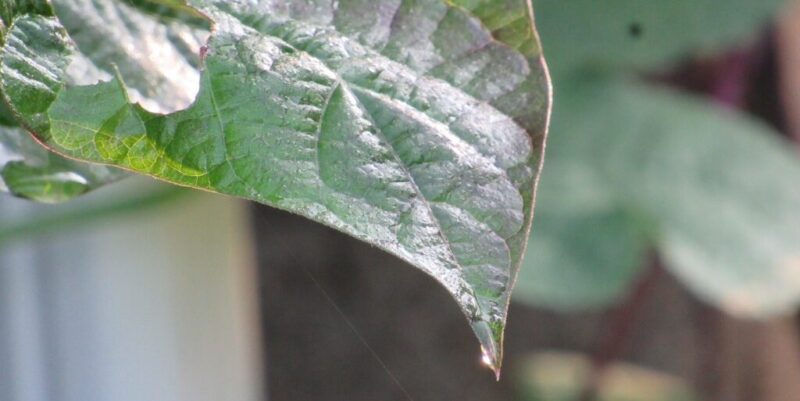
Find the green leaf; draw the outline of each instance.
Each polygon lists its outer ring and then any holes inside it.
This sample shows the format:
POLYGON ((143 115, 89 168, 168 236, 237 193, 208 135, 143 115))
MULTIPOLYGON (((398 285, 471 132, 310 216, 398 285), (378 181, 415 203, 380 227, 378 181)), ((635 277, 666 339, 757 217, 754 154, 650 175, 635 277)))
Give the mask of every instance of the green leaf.
POLYGON ((607 179, 597 170, 588 167, 594 159, 594 153, 589 149, 579 151, 571 149, 569 140, 585 142, 583 135, 596 135, 596 133, 572 129, 569 124, 578 119, 568 117, 570 112, 582 112, 559 95, 560 102, 555 115, 565 117, 555 121, 560 138, 550 139, 548 146, 548 165, 543 174, 537 197, 536 228, 532 233, 514 295, 516 300, 540 307, 563 312, 604 307, 620 298, 640 271, 643 255, 651 243, 648 232, 642 228, 646 225, 642 218, 621 205, 614 191, 606 183, 607 179))
MULTIPOLYGON (((616 210, 602 213, 588 213, 579 210, 572 213, 554 213, 551 206, 539 201, 537 206, 536 229, 532 233, 523 268, 521 269, 514 295, 516 300, 548 309, 567 312, 602 307, 618 300, 629 289, 630 285, 641 269, 642 260, 649 243, 643 231, 625 211, 616 210)), ((545 183, 540 190, 546 194, 549 189, 545 183)))
POLYGON ((539 21, 538 28, 543 38, 555 75, 577 68, 591 66, 610 69, 623 67, 648 69, 669 67, 680 59, 693 54, 714 52, 752 38, 760 28, 764 28, 786 0, 680 0, 658 1, 623 0, 534 0, 539 21))
POLYGON ((780 0, 715 2, 710 0, 657 2, 569 0, 535 0, 540 29, 557 77, 558 99, 553 125, 556 134, 548 145, 548 161, 537 209, 537 225, 516 292, 520 300, 556 310, 604 306, 619 298, 637 272, 636 266, 646 246, 656 246, 667 259, 666 265, 695 292, 729 311, 760 317, 789 310, 797 304, 800 285, 794 277, 791 254, 797 254, 800 240, 791 227, 800 225, 793 187, 798 187, 797 158, 781 148, 789 145, 770 139, 777 134, 743 116, 724 113, 704 101, 644 86, 610 81, 608 75, 630 73, 632 69, 665 69, 687 56, 719 51, 756 35, 785 1, 780 0), (720 184, 745 180, 763 182, 759 191, 742 185, 720 184), (689 158, 697 158, 705 163, 688 163, 689 158), (781 163, 790 166, 778 172, 781 163), (727 208, 725 217, 718 214, 727 208))
MULTIPOLYGON (((446 2, 440 0, 240 1, 188 1, 186 10, 209 18, 215 26, 205 48, 198 94, 190 107, 162 114, 132 95, 136 66, 121 70, 113 79, 93 85, 73 85, 64 78, 77 62, 116 52, 122 58, 131 38, 118 33, 118 23, 105 21, 107 12, 115 10, 124 21, 131 11, 160 25, 160 18, 110 0, 56 2, 59 19, 41 15, 19 15, 9 27, 0 59, 0 83, 14 109, 49 147, 78 159, 115 165, 177 184, 238 196, 297 213, 342 231, 395 254, 436 278, 459 301, 494 368, 499 368, 505 319, 511 288, 524 251, 531 220, 534 187, 540 166, 549 107, 549 84, 534 31, 531 11, 525 1, 494 1, 446 2), (103 37, 85 34, 80 23, 69 30, 69 11, 110 31, 103 37), (524 19, 493 21, 510 4, 509 10, 525 10, 524 19)), ((172 40, 165 34, 154 39, 156 43, 172 40)))
MULTIPOLYGON (((600 255, 600 262, 620 243, 630 242, 629 232, 639 230, 659 250, 665 260, 665 266, 699 296, 737 315, 759 317, 792 311, 800 299, 800 160, 790 144, 768 127, 743 115, 721 109, 695 97, 645 85, 593 77, 562 87, 561 106, 553 117, 555 133, 566 132, 570 135, 554 135, 548 147, 551 168, 545 173, 544 182, 559 182, 554 188, 574 188, 592 181, 595 202, 575 202, 571 218, 564 217, 568 208, 547 201, 549 185, 542 186, 541 222, 547 222, 549 215, 558 216, 564 225, 578 219, 589 224, 593 212, 620 209, 633 218, 628 229, 607 231, 581 243, 595 248, 578 253, 600 255), (556 167, 568 163, 572 170, 556 167)), ((536 236, 553 237, 576 228, 538 225, 536 236)), ((523 275, 520 280, 540 280, 535 286, 564 285, 561 281, 545 275, 527 277, 523 275)), ((608 270, 587 260, 581 263, 585 281, 597 276, 596 269, 608 270)), ((606 274, 617 277, 629 276, 630 267, 622 263, 606 274)), ((554 271, 563 263, 562 259, 549 266, 527 266, 523 269, 554 271)), ((575 294, 574 302, 578 302, 593 292, 575 294)), ((548 263, 535 257, 525 263, 548 263)), ((630 254, 621 254, 620 261, 628 260, 630 254)), ((521 288, 531 287, 529 283, 520 283, 521 288)))
POLYGON ((716 303, 731 313, 747 316, 763 316, 792 311, 800 300, 800 162, 793 146, 768 127, 745 116, 718 108, 694 98, 666 91, 662 92, 632 86, 619 88, 614 104, 628 113, 638 104, 638 112, 618 134, 628 136, 616 142, 625 145, 617 147, 606 155, 612 159, 607 168, 617 180, 616 184, 641 211, 659 220, 660 228, 657 243, 670 269, 701 297, 716 303), (621 155, 629 155, 623 163, 621 155), (629 175, 622 175, 623 168, 629 175))
MULTIPOLYGON (((71 84, 92 83, 111 78, 115 72, 114 65, 125 78, 133 97, 154 110, 172 110, 188 105, 196 92, 199 73, 195 70, 199 62, 196 52, 207 33, 206 22, 198 18, 175 13, 151 3, 139 2, 140 9, 115 2, 98 4, 83 0, 56 3, 59 19, 71 32, 82 52, 67 70, 65 80, 71 84), (142 56, 142 49, 151 54, 157 51, 157 59, 142 56), (156 19, 150 13, 163 11, 156 19)), ((65 201, 126 176, 120 169, 74 161, 45 150, 20 128, 4 105, 0 105, 0 112, 4 116, 0 130, 0 174, 4 182, 0 188, 17 196, 50 203, 65 201)), ((45 0, 0 1, 0 16, 3 22, 2 37, 15 17, 29 12, 47 16, 53 15, 54 11, 45 0)))
MULTIPOLYGON (((569 401, 580 399, 583 390, 591 385, 593 365, 590 357, 579 353, 559 351, 543 351, 530 356, 522 366, 519 376, 522 396, 521 401, 569 401)), ((689 385, 679 377, 643 366, 624 362, 614 362, 604 367, 602 374, 594 385, 596 389, 594 399, 598 401, 691 401, 699 399, 689 385)))
POLYGON ((97 187, 121 178, 125 174, 118 170, 102 166, 73 161, 50 152, 36 142, 30 134, 15 124, 5 106, 0 103, 0 190, 22 197, 48 203, 54 203, 68 200, 97 187))

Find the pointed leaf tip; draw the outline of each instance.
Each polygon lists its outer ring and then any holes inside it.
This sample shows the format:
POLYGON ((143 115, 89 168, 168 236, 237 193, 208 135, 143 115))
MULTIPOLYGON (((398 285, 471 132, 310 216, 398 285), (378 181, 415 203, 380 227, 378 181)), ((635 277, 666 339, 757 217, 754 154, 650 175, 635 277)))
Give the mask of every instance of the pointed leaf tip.
POLYGON ((156 31, 100 23, 84 24, 83 20, 102 20, 107 15, 137 15, 136 21, 150 27, 165 24, 157 14, 135 2, 107 0, 55 0, 58 15, 19 13, 7 30, 0 57, 0 84, 16 115, 36 131, 44 145, 71 158, 115 166, 178 184, 242 197, 308 217, 392 253, 437 279, 456 300, 472 324, 496 376, 502 361, 502 335, 511 289, 527 242, 550 105, 549 84, 527 0, 459 0, 420 2, 404 7, 383 7, 388 0, 317 1, 313 7, 302 1, 276 0, 231 1, 193 0, 162 2, 165 7, 190 8, 215 23, 205 47, 191 24, 180 18, 170 20, 170 27, 189 34, 158 37, 181 64, 181 74, 167 74, 168 92, 188 94, 178 99, 140 85, 143 77, 129 50, 162 46, 141 46, 153 37, 136 37, 136 33, 156 31), (77 60, 96 70, 116 62, 124 85, 110 84, 111 72, 85 86, 68 78, 77 60), (173 38, 193 38, 188 49, 202 49, 202 62, 173 38), (114 60, 81 51, 94 48, 101 41, 114 60), (25 99, 40 99, 33 110, 25 99), (199 93, 183 85, 199 83, 199 93))

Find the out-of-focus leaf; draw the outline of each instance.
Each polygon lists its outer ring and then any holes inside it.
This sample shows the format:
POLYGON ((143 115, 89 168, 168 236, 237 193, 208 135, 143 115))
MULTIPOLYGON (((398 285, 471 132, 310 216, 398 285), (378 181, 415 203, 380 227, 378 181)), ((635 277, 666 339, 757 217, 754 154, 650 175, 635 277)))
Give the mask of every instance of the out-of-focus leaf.
POLYGON ((668 67, 685 56, 719 50, 755 35, 784 1, 675 1, 659 3, 613 0, 609 2, 536 0, 540 29, 557 73, 558 104, 554 117, 554 138, 549 145, 549 164, 541 186, 535 238, 544 240, 532 243, 520 281, 519 299, 550 308, 603 307, 618 297, 636 271, 633 267, 646 244, 656 246, 666 258, 666 265, 696 293, 730 311, 756 317, 791 310, 800 299, 797 261, 800 245, 800 215, 798 161, 771 130, 735 113, 721 111, 700 100, 644 86, 611 81, 608 76, 628 70, 668 67))
MULTIPOLYGON (((800 164, 792 146, 767 127, 739 114, 724 110, 687 95, 634 83, 588 78, 561 89, 562 106, 554 116, 554 131, 570 135, 555 135, 549 144, 550 160, 571 164, 573 169, 584 169, 582 174, 564 174, 565 169, 555 168, 546 172, 545 180, 559 183, 558 188, 578 187, 591 176, 603 202, 637 217, 635 224, 648 235, 665 259, 665 265, 698 295, 735 314, 760 317, 792 310, 800 300, 800 164)), ((627 235, 604 233, 614 237, 585 242, 595 247, 593 254, 606 255, 614 241, 627 242, 627 235)), ((545 200, 538 210, 545 216, 565 210, 557 206, 552 209, 545 200)), ((551 229, 544 225, 538 227, 537 235, 554 236, 565 228, 551 229)), ((586 262, 582 267, 587 277, 594 277, 596 265, 586 262)), ((628 268, 620 264, 614 276, 624 276, 628 268)), ((564 261, 552 267, 526 266, 531 269, 555 270, 564 261)), ((573 217, 590 224, 584 213, 576 212, 573 217)), ((543 200, 556 195, 542 193, 543 200)), ((548 275, 523 280, 547 279, 548 275)), ((561 196, 571 196, 562 190, 561 196)), ((551 285, 561 284, 557 279, 551 285)))
POLYGON ((539 22, 538 28, 543 38, 552 68, 557 76, 562 72, 580 67, 593 66, 603 68, 631 67, 636 68, 663 68, 692 53, 716 51, 750 38, 768 23, 771 16, 775 14, 786 1, 782 0, 680 0, 658 1, 624 0, 534 0, 539 22))
POLYGON ((615 110, 629 114, 624 127, 614 126, 620 138, 614 142, 623 145, 610 148, 608 168, 617 185, 633 205, 659 222, 657 245, 662 252, 670 269, 700 296, 713 301, 732 313, 756 316, 791 311, 800 299, 800 162, 792 145, 766 126, 744 116, 712 106, 706 102, 676 93, 655 91, 635 86, 622 86, 611 95, 616 106, 611 110, 598 110, 608 116, 615 110))
POLYGON ((18 16, 7 31, 0 61, 1 84, 12 107, 47 146, 75 158, 114 165, 174 183, 234 195, 298 213, 392 252, 436 278, 460 303, 493 366, 499 368, 504 324, 510 291, 521 260, 531 221, 534 188, 541 162, 549 102, 549 85, 528 5, 524 0, 446 2, 441 0, 238 1, 187 1, 216 25, 205 49, 198 96, 188 108, 166 114, 157 113, 176 109, 146 102, 169 94, 167 78, 148 93, 148 77, 163 75, 182 89, 187 76, 166 73, 174 67, 135 58, 124 50, 172 41, 147 9, 129 7, 132 15, 121 11, 128 6, 109 0, 57 1, 58 19, 43 14, 18 16), (107 61, 121 59, 119 75, 97 85, 64 84, 73 66, 102 57, 107 61), (526 10, 508 22, 492 20, 506 10, 526 10), (67 31, 78 44, 73 47, 67 31))
MULTIPOLYGON (((515 291, 515 299, 549 309, 567 311, 602 307, 618 299, 627 289, 640 270, 643 257, 649 244, 643 232, 633 221, 632 217, 621 211, 582 214, 581 210, 573 214, 554 213, 540 201, 536 219, 536 229, 532 233, 524 264, 515 291)), ((546 184, 541 187, 547 191, 546 184)))
MULTIPOLYGON (((523 401, 572 401, 578 399, 589 378, 591 370, 591 363, 588 357, 577 353, 551 351, 538 353, 531 357, 520 372, 522 386, 523 401)), ((596 399, 600 401, 687 401, 698 400, 698 398, 687 384, 677 377, 648 368, 623 362, 619 362, 606 367, 597 388, 596 399)))
MULTIPOLYGON (((621 207, 617 195, 607 183, 601 172, 586 167, 588 162, 576 161, 569 153, 569 140, 587 133, 580 131, 565 131, 576 118, 556 121, 563 136, 548 144, 549 149, 555 148, 542 177, 537 198, 536 228, 532 233, 515 291, 515 299, 537 306, 560 311, 570 311, 591 308, 601 308, 616 300, 623 294, 639 271, 644 253, 650 245, 645 222, 625 208, 621 207)), ((562 99, 563 108, 556 109, 556 113, 569 112, 570 104, 562 99)), ((586 158, 592 155, 582 154, 586 158)))

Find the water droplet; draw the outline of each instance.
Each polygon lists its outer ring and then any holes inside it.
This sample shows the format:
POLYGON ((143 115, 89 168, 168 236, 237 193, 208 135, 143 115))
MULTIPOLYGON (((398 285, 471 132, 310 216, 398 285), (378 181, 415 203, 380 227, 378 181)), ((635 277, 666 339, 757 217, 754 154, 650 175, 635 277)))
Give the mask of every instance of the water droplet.
POLYGON ((484 349, 482 355, 481 359, 482 363, 488 367, 492 368, 492 361, 490 357, 485 352, 485 350, 484 349))
POLYGON ((499 382, 501 371, 497 365, 496 361, 490 353, 483 347, 481 347, 482 354, 481 358, 481 362, 495 373, 496 378, 499 382))
POLYGON ((482 363, 491 369, 499 380, 500 373, 501 355, 498 343, 494 338, 490 327, 484 320, 474 320, 472 324, 473 329, 478 338, 481 345, 481 359, 482 363))

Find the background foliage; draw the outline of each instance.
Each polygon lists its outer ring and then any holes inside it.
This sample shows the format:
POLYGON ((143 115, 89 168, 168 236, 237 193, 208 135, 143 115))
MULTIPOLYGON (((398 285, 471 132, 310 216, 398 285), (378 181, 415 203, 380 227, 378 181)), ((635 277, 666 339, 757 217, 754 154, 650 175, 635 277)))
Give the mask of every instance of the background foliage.
POLYGON ((592 2, 535 1, 543 41, 550 57, 556 91, 547 169, 543 176, 534 230, 516 295, 519 300, 554 309, 600 308, 621 297, 639 272, 648 249, 655 248, 669 270, 699 296, 734 314, 761 317, 793 311, 800 297, 800 161, 791 144, 772 127, 745 112, 733 110, 725 91, 743 84, 719 78, 716 93, 701 95, 669 88, 653 73, 676 67, 684 58, 714 55, 734 44, 752 43, 770 17, 780 9, 783 1, 687 1, 648 3, 632 1, 592 2))

